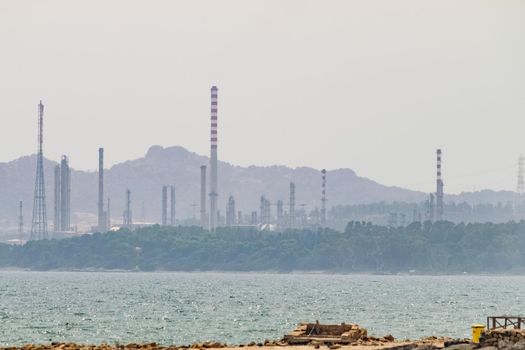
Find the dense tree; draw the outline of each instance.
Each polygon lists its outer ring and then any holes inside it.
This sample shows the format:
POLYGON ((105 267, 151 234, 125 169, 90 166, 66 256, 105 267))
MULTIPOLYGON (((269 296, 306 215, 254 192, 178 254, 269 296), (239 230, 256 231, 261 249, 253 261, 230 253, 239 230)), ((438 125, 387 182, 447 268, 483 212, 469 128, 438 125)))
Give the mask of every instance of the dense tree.
POLYGON ((214 234, 195 227, 166 227, 154 226, 133 231, 123 230, 103 234, 97 233, 68 239, 32 241, 22 246, 0 245, 0 266, 39 270, 62 269, 115 269, 148 271, 159 270, 182 271, 213 270, 236 271, 300 271, 367 272, 392 273, 414 271, 422 273, 475 273, 520 272, 525 271, 525 222, 500 224, 454 224, 450 222, 424 223, 413 223, 405 227, 385 227, 363 222, 354 221, 349 223, 343 233, 327 229, 318 231, 292 230, 280 233, 261 232, 251 229, 233 229, 221 228, 214 234))
MULTIPOLYGON (((377 203, 348 205, 339 205, 332 207, 329 211, 329 223, 331 227, 338 228, 343 228, 348 221, 365 221, 387 226, 399 226, 421 220, 427 220, 428 210, 428 203, 423 202, 419 203, 397 202, 385 203, 387 202, 381 202, 377 203)), ((452 202, 446 203, 444 208, 445 220, 457 223, 465 223, 486 222, 501 223, 508 222, 512 220, 525 220, 525 204, 522 200, 512 204, 509 202, 496 204, 486 203, 482 204, 456 203, 452 202)))

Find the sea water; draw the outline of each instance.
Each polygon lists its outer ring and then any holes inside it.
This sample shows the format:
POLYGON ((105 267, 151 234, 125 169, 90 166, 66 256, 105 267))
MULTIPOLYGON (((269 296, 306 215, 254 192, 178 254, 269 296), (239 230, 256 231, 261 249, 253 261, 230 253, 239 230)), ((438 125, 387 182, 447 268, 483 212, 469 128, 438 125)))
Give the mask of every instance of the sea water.
POLYGON ((356 323, 367 328, 370 335, 381 336, 391 334, 397 338, 415 338, 433 335, 444 335, 454 337, 468 337, 472 323, 484 323, 489 315, 525 315, 525 277, 515 276, 386 276, 364 275, 215 273, 129 273, 107 272, 14 272, 2 271, 0 275, 0 345, 15 345, 56 341, 99 343, 157 342, 163 344, 187 344, 199 341, 213 340, 235 344, 268 339, 279 339, 302 321, 329 323, 356 323))

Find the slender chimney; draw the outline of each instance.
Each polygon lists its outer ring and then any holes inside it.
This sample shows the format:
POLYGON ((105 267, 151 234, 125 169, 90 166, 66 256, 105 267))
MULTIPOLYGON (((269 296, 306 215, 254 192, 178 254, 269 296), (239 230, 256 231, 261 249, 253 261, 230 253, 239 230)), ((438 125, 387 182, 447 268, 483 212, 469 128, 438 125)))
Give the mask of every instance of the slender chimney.
POLYGON ((217 157, 218 133, 217 135, 218 120, 217 116, 218 108, 218 90, 216 86, 212 86, 211 91, 211 130, 210 141, 211 145, 210 152, 210 202, 210 231, 215 231, 217 226, 217 216, 218 210, 217 206, 218 194, 218 180, 217 157))
POLYGON ((107 226, 108 230, 112 229, 111 228, 111 222, 110 207, 110 203, 111 201, 109 197, 107 199, 107 211, 106 209, 107 226))
POLYGON ((281 227, 282 227, 284 220, 283 202, 282 200, 278 200, 276 205, 277 207, 276 212, 277 210, 277 225, 281 227))
POLYGON ((431 193, 429 194, 429 198, 427 201, 427 220, 431 222, 434 222, 434 216, 435 218, 434 212, 435 214, 435 208, 434 197, 435 197, 433 193, 431 193))
POLYGON ((289 202, 289 226, 290 228, 294 228, 295 224, 295 184, 294 182, 290 182, 290 192, 289 197, 290 195, 289 202))
POLYGON ((324 225, 326 224, 326 169, 321 170, 322 176, 322 191, 321 196, 322 194, 321 203, 321 224, 324 225))
POLYGON ((208 222, 206 210, 206 169, 208 168, 204 165, 200 167, 201 171, 201 184, 200 205, 200 215, 201 225, 203 229, 207 229, 208 225, 208 222))
POLYGON ((61 206, 60 221, 61 231, 71 231, 71 180, 71 171, 69 165, 69 161, 67 156, 63 155, 61 160, 60 171, 60 204, 61 206))
POLYGON ((443 189, 444 185, 442 179, 442 152, 439 148, 436 153, 437 157, 437 168, 436 191, 436 217, 437 221, 443 220, 444 209, 444 205, 443 200, 444 194, 443 189))
POLYGON ((162 190, 162 226, 166 226, 167 224, 167 199, 168 201, 167 193, 168 187, 165 185, 163 185, 162 190))
POLYGON ((21 238, 21 235, 23 235, 24 231, 23 211, 23 203, 21 200, 19 203, 19 228, 18 232, 21 238))
POLYGON ((236 214, 235 205, 235 201, 234 197, 230 194, 227 205, 226 210, 226 226, 230 227, 235 225, 236 214))
POLYGON ((175 212, 176 205, 175 186, 170 186, 170 225, 173 226, 175 225, 175 218, 176 210, 175 212))
POLYGON ((524 165, 525 159, 523 155, 520 155, 518 159, 518 172, 517 191, 518 195, 522 196, 525 192, 524 170, 524 165))
POLYGON ((131 228, 132 224, 132 220, 131 201, 131 193, 130 189, 126 189, 126 196, 125 209, 123 217, 123 226, 129 228, 131 228))
POLYGON ((98 174, 99 178, 98 187, 98 230, 102 232, 107 232, 107 223, 106 214, 104 211, 104 148, 99 148, 98 152, 99 154, 99 163, 98 174))
POLYGON ((54 208, 53 206, 54 211, 54 215, 53 228, 55 232, 61 231, 61 174, 61 169, 60 164, 57 164, 54 169, 54 208))

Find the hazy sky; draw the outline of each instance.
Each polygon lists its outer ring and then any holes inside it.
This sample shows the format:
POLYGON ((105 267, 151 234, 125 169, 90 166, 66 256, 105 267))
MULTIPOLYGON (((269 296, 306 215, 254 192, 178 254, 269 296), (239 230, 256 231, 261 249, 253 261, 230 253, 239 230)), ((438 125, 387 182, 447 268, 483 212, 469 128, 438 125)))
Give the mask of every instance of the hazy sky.
POLYGON ((219 158, 238 165, 305 165, 330 169, 348 167, 381 183, 428 191, 434 190, 435 148, 443 148, 445 191, 456 192, 487 188, 515 190, 518 153, 525 152, 525 0, 508 1, 415 0, 310 1, 302 0, 218 1, 42 1, 0 0, 0 162, 36 152, 36 105, 41 98, 46 106, 45 135, 45 156, 57 160, 61 154, 68 154, 73 168, 96 169, 98 146, 105 146, 107 165, 142 156, 151 144, 167 146, 180 145, 201 154, 209 153, 209 88, 213 83, 219 86, 219 158))

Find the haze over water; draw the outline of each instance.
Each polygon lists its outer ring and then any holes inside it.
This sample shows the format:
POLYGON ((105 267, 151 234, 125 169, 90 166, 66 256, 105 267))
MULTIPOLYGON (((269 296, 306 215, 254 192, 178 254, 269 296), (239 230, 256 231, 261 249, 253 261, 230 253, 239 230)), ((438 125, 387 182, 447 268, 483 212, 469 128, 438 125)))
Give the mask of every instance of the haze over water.
POLYGON ((119 342, 156 342, 164 344, 188 344, 196 341, 215 340, 231 344, 280 338, 299 322, 320 320, 325 323, 355 322, 369 329, 369 334, 379 336, 391 333, 397 338, 414 338, 432 335, 468 337, 472 323, 483 323, 487 315, 519 313, 525 289, 525 276, 399 276, 266 274, 189 273, 129 273, 9 272, 2 271, 0 277, 0 345, 24 344, 33 342, 70 341, 86 343, 119 342))

